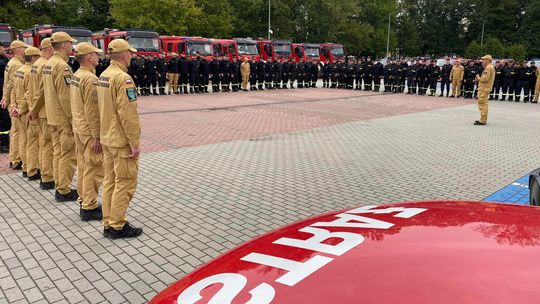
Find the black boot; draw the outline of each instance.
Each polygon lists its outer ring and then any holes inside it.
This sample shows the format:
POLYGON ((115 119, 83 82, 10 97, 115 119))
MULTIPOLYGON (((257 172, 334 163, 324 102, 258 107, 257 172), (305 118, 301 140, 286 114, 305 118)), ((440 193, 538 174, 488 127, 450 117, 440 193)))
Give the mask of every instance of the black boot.
POLYGON ((117 230, 113 228, 110 228, 109 233, 109 237, 112 239, 128 238, 137 237, 141 235, 143 231, 143 229, 142 228, 138 228, 131 226, 127 221, 121 230, 117 230))
POLYGON ((46 182, 41 181, 40 184, 40 189, 45 190, 51 190, 55 188, 55 183, 54 181, 46 182))
POLYGON ((55 193, 55 198, 57 202, 64 202, 71 201, 75 201, 77 200, 79 196, 76 190, 75 189, 71 189, 71 191, 65 194, 60 194, 57 190, 55 193))
POLYGON ((102 220, 102 210, 101 206, 98 206, 98 207, 92 210, 85 210, 81 208, 80 211, 80 217, 82 221, 102 220))

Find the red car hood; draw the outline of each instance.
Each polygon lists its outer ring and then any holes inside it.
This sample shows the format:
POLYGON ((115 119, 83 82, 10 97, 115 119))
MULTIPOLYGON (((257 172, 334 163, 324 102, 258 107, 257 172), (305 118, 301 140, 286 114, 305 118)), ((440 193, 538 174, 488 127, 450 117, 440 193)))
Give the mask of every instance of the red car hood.
POLYGON ((216 304, 237 303, 259 304, 268 303, 453 303, 538 303, 540 296, 538 281, 540 274, 540 208, 475 202, 445 202, 419 202, 363 207, 325 214, 301 221, 269 233, 248 242, 204 265, 158 294, 150 303, 177 303, 181 304, 208 303, 216 304))

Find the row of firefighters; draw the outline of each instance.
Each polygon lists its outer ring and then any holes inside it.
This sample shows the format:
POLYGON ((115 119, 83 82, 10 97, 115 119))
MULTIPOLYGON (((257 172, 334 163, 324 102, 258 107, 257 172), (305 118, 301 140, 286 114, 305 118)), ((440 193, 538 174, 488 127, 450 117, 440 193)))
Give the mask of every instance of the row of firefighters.
MULTIPOLYGON (((219 57, 209 60, 203 57, 192 58, 174 55, 172 59, 166 61, 163 55, 156 57, 134 55, 129 70, 141 95, 155 95, 201 93, 208 93, 211 84, 213 92, 228 91, 273 89, 316 87, 320 75, 324 87, 376 91, 380 91, 382 85, 385 92, 402 93, 407 89, 407 94, 435 95, 440 81, 440 96, 472 98, 476 97, 476 86, 475 77, 484 71, 480 60, 470 60, 463 64, 458 60, 452 65, 449 60, 442 67, 437 66, 435 61, 390 61, 385 65, 379 61, 372 61, 369 57, 362 60, 339 61, 334 63, 301 60, 297 62, 287 59, 259 61, 245 59, 243 63, 236 60, 231 61, 226 57, 219 57)), ((498 61, 496 65, 496 77, 490 99, 513 100, 520 101, 522 95, 525 102, 536 102, 538 97, 534 98, 538 71, 533 60, 529 65, 525 62, 517 64, 512 61, 498 61)), ((97 75, 108 66, 108 59, 103 59, 97 70, 97 75)))

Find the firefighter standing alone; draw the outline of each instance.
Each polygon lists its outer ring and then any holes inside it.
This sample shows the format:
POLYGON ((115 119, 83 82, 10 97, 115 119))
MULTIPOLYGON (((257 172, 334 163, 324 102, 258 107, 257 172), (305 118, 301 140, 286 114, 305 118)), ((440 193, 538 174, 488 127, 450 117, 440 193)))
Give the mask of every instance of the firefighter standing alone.
POLYGON ((480 120, 474 122, 474 125, 487 125, 488 107, 488 98, 493 86, 495 77, 495 70, 492 64, 492 58, 490 55, 486 55, 481 58, 484 69, 481 75, 477 75, 475 79, 478 84, 478 95, 477 102, 479 107, 480 115, 480 120))

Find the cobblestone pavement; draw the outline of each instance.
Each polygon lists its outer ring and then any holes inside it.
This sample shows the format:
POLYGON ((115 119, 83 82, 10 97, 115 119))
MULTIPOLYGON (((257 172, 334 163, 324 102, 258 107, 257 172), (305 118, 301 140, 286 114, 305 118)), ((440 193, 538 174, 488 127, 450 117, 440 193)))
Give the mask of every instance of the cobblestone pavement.
POLYGON ((144 227, 145 233, 138 239, 113 241, 102 238, 99 222, 83 223, 78 218, 78 206, 73 203, 54 203, 52 192, 38 190, 38 183, 29 183, 14 173, 0 175, 0 303, 144 303, 165 287, 196 267, 241 243, 262 233, 294 221, 323 212, 357 205, 409 200, 438 199, 467 199, 480 200, 539 166, 537 147, 540 143, 539 105, 491 102, 489 126, 484 128, 471 125, 478 115, 476 105, 469 101, 404 95, 392 96, 356 92, 316 89, 164 98, 160 97, 140 98, 140 105, 145 151, 141 159, 139 187, 128 213, 134 225, 144 227))

